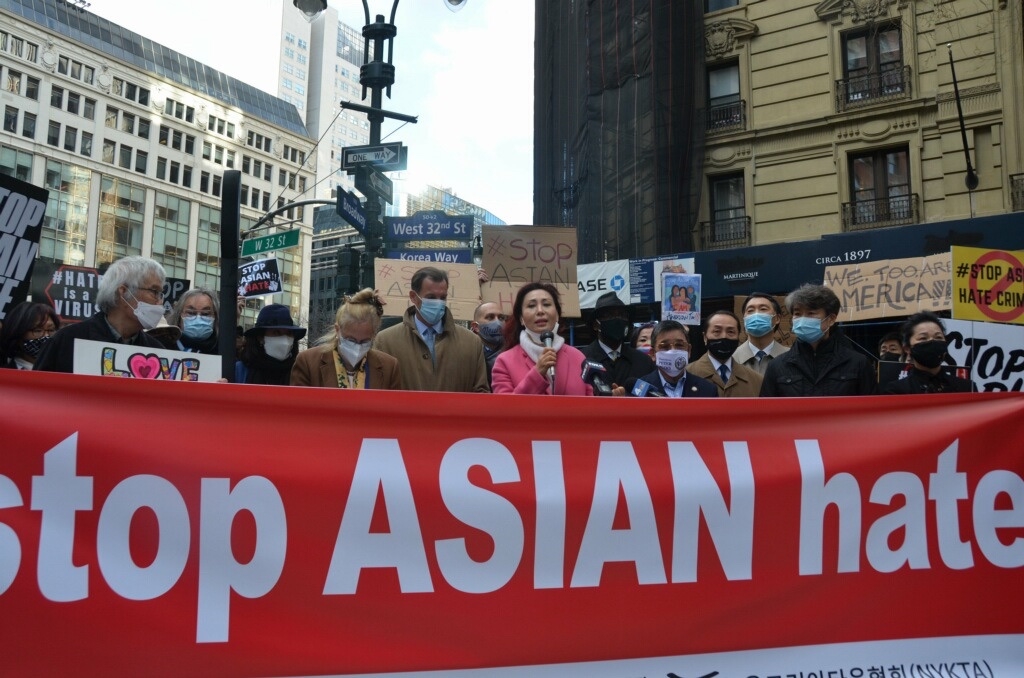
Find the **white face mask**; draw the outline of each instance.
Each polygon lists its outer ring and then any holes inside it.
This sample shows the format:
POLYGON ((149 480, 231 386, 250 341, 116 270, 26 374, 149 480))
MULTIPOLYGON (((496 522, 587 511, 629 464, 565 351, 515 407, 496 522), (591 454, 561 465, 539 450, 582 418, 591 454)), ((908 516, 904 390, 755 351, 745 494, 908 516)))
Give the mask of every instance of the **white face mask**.
POLYGON ((363 344, 347 339, 339 339, 338 346, 339 353, 347 367, 355 368, 364 358, 370 349, 370 342, 363 344))
MULTIPOLYGON (((136 304, 133 308, 133 312, 136 318, 144 330, 149 330, 155 328, 164 314, 166 308, 161 304, 152 304, 140 300, 133 294, 129 292, 136 304)), ((123 295, 122 297, 131 308, 131 303, 123 295)))
POLYGON ((681 374, 684 370, 688 361, 688 351, 675 349, 664 351, 658 351, 656 354, 656 365, 660 369, 667 375, 673 379, 681 374))
POLYGON ((295 340, 293 336, 266 336, 264 339, 264 349, 268 356, 277 360, 286 360, 291 353, 295 340))

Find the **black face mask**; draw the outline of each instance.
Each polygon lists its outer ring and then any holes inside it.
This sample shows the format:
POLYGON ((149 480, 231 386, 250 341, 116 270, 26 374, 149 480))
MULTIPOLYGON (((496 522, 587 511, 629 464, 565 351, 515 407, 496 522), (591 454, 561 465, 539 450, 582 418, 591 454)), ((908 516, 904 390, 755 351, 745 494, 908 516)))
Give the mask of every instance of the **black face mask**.
POLYGON ((890 352, 883 352, 880 356, 879 361, 903 362, 904 357, 902 353, 890 352))
POLYGON ((934 340, 917 343, 910 348, 910 354, 911 358, 923 367, 930 369, 936 368, 940 366, 947 352, 947 342, 943 340, 934 340))
POLYGON ((613 343, 618 344, 625 340, 628 334, 630 327, 629 321, 622 318, 607 318, 599 322, 599 328, 601 337, 613 343))
POLYGON ((738 339, 723 338, 706 341, 706 345, 708 352, 720 362, 724 362, 731 357, 738 346, 738 339))
POLYGON ((24 341, 22 345, 22 350, 24 354, 34 359, 38 357, 43 348, 48 342, 50 340, 50 336, 44 336, 39 338, 24 341))

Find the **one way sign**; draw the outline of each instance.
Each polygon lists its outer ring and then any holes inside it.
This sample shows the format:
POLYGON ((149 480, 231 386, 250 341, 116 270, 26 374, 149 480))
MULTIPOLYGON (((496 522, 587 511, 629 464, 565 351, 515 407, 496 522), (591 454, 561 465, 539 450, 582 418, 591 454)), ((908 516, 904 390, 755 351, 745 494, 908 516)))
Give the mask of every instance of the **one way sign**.
POLYGON ((407 166, 407 148, 400 142, 393 143, 348 147, 343 149, 342 169, 352 171, 361 166, 371 165, 382 171, 392 171, 405 170, 407 166))

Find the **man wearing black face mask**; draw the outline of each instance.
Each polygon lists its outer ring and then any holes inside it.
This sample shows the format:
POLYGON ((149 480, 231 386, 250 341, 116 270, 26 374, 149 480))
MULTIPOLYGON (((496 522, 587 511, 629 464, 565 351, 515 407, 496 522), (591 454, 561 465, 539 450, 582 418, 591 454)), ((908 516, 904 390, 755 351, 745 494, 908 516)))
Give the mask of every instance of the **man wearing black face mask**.
POLYGON ((483 350, 487 368, 488 384, 491 384, 491 377, 494 364, 498 356, 504 348, 504 337, 503 333, 506 317, 501 311, 501 307, 496 302, 483 302, 476 307, 470 329, 479 336, 483 345, 483 350))
POLYGON ((713 312, 705 321, 704 341, 707 351, 701 358, 688 365, 687 372, 708 380, 716 385, 720 397, 759 397, 763 377, 754 370, 734 360, 732 356, 738 346, 740 320, 732 311, 722 310, 713 312))
POLYGON ((904 347, 909 354, 910 368, 898 379, 887 383, 882 390, 882 394, 909 394, 955 392, 971 392, 977 390, 970 381, 943 372, 943 364, 947 354, 947 344, 943 325, 941 319, 933 313, 925 311, 912 315, 901 328, 901 334, 904 347))
POLYGON ((588 360, 601 363, 607 371, 606 379, 616 386, 622 386, 630 378, 638 379, 653 372, 656 368, 654 362, 647 356, 626 343, 631 326, 628 308, 618 297, 614 291, 601 295, 596 302, 592 326, 598 337, 595 341, 580 349, 588 360))

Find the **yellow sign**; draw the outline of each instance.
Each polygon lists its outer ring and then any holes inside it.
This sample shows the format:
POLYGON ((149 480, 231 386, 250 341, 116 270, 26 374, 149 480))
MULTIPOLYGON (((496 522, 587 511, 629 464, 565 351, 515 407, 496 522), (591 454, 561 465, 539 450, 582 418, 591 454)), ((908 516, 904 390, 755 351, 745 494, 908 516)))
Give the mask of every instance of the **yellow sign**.
POLYGON ((905 316, 924 310, 935 312, 949 309, 951 301, 950 254, 944 253, 930 256, 878 261, 825 267, 824 284, 833 289, 842 304, 839 320, 845 321, 905 316))
POLYGON ((1024 324, 1024 252, 953 246, 952 250, 953 272, 953 318, 957 319, 1018 324, 1024 324))

